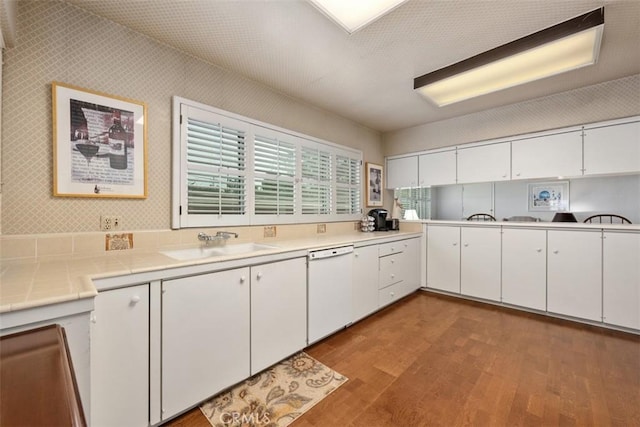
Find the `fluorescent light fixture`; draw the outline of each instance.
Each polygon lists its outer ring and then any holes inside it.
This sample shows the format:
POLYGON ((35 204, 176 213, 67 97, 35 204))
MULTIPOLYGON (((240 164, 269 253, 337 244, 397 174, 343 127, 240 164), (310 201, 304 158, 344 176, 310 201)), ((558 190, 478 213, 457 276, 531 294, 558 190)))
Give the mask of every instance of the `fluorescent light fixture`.
POLYGON ((440 107, 562 73, 595 64, 598 58, 604 24, 604 8, 600 8, 493 49, 444 68, 424 75, 414 79, 414 89, 440 107))
POLYGON ((353 33, 371 23, 394 9, 407 0, 309 0, 313 5, 328 17, 344 28, 349 34, 353 33))

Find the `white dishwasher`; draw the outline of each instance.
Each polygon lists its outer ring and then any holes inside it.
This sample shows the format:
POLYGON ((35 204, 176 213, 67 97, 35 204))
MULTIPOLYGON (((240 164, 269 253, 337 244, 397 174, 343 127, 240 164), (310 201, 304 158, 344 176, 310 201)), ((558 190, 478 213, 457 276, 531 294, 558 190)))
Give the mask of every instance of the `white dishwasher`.
POLYGON ((308 256, 308 345, 313 343, 348 325, 351 321, 353 260, 353 245, 313 251, 309 251, 308 256))

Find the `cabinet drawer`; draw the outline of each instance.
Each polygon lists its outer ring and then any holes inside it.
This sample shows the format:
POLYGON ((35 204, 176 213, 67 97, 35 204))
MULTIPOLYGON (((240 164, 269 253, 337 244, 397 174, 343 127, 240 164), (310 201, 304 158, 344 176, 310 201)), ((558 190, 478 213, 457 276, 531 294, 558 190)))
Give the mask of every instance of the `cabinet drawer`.
POLYGON ((402 252, 405 247, 405 241, 394 241, 396 242, 391 242, 378 245, 379 249, 379 256, 382 257, 402 252))
POLYGON ((394 283, 400 282, 402 279, 402 265, 401 261, 402 253, 398 254, 395 254, 379 258, 379 289, 382 289, 394 283))
POLYGON ((404 287, 402 282, 400 282, 388 287, 379 290, 378 301, 379 307, 383 307, 390 304, 395 302, 409 293, 404 287))

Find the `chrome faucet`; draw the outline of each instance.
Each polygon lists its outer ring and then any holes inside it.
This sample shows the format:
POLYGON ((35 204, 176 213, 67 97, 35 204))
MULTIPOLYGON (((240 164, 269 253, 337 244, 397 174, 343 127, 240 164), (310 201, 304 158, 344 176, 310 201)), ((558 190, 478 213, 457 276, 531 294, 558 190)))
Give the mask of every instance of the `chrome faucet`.
POLYGON ((203 232, 198 233, 198 240, 205 242, 205 245, 208 246, 212 242, 225 242, 232 236, 239 238, 237 233, 222 231, 218 231, 215 236, 209 235, 203 232))
POLYGON ((218 230, 215 237, 218 238, 222 238, 226 240, 233 236, 236 238, 238 238, 238 234, 233 232, 219 231, 218 230))

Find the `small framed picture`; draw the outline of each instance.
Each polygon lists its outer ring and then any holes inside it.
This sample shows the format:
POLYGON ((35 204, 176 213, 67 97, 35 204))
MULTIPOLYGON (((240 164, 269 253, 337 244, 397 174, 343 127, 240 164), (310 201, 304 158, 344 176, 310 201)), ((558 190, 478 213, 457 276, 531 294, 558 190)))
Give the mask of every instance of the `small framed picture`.
POLYGON ((147 129, 146 104, 142 102, 80 88, 56 82, 52 82, 53 143, 53 195, 63 197, 134 198, 147 198, 147 129))
POLYGON ((366 177, 367 187, 366 185, 367 198, 366 205, 375 207, 383 206, 383 185, 384 181, 383 170, 383 166, 366 162, 366 177))
POLYGON ((532 183, 528 184, 528 211, 569 211, 569 181, 555 181, 553 182, 548 182, 532 183))

